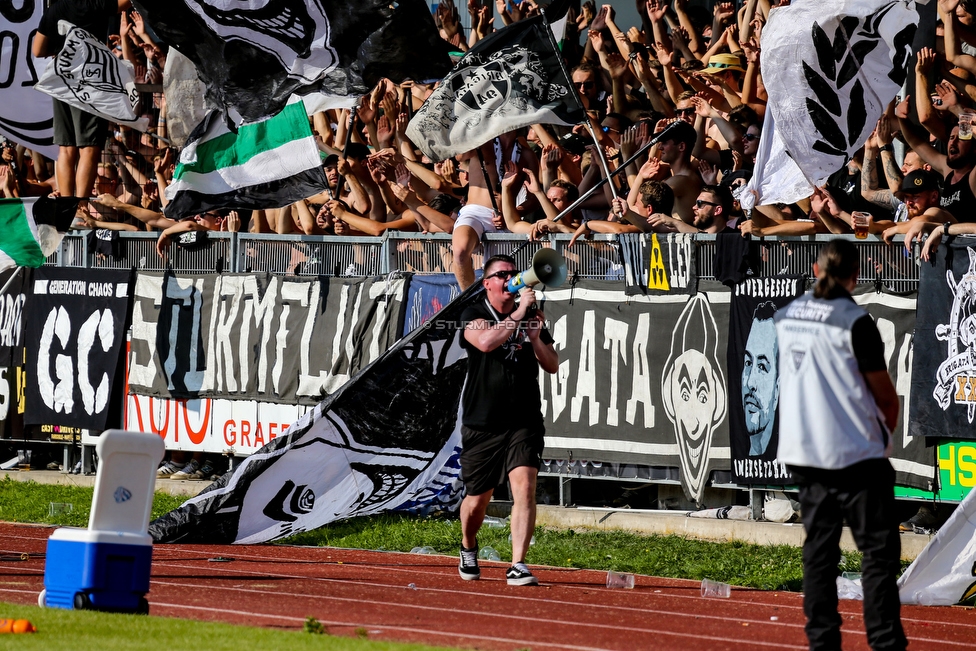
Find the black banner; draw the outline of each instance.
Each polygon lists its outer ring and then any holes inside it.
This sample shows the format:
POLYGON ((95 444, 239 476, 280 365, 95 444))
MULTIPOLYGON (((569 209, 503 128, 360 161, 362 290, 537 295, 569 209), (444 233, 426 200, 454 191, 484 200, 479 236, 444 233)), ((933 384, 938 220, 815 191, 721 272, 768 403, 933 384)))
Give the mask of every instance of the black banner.
POLYGON ((778 430, 777 410, 779 394, 777 341, 773 314, 805 291, 804 277, 755 277, 738 283, 733 289, 731 302, 727 361, 729 394, 729 427, 733 480, 743 484, 781 485, 790 483, 790 477, 785 465, 777 462, 778 430))
POLYGON ((236 274, 187 276, 139 273, 135 282, 128 387, 133 394, 182 399, 209 397, 261 400, 267 402, 315 405, 394 344, 400 334, 405 279, 290 278, 253 274, 236 274))
POLYGON ((558 373, 546 377, 542 387, 543 409, 547 427, 545 457, 660 466, 680 467, 682 484, 688 498, 700 502, 712 470, 729 468, 726 355, 730 290, 721 284, 703 280, 696 296, 626 296, 617 282, 581 281, 573 288, 546 292, 545 313, 561 359, 558 373))
POLYGON ((917 352, 911 378, 911 413, 910 436, 932 439, 974 439, 976 412, 976 241, 970 237, 962 237, 940 247, 933 263, 922 263, 915 342, 917 352))
POLYGON ((113 391, 120 352, 124 344, 130 293, 130 271, 88 270, 40 267, 33 272, 30 301, 26 322, 26 341, 29 372, 25 388, 26 407, 25 424, 61 425, 98 430, 105 429, 111 403, 118 393, 113 391))
POLYGON ((24 268, 19 268, 0 273, 0 288, 7 287, 0 295, 0 438, 20 438, 23 428, 23 401, 21 400, 24 352, 24 335, 25 307, 31 270, 24 268))
MULTIPOLYGON (((886 291, 879 291, 868 285, 861 285, 854 292, 855 301, 867 310, 874 319, 883 340, 889 374, 894 382, 901 404, 899 421, 892 433, 892 451, 891 462, 896 472, 896 484, 933 491, 938 470, 935 448, 927 447, 923 438, 911 438, 909 423, 915 420, 914 401, 915 389, 912 385, 913 364, 928 364, 929 356, 919 351, 913 351, 917 331, 916 308, 920 294, 898 294, 886 291)), ((919 304, 919 318, 927 308, 919 304)))
POLYGON ((624 259, 626 294, 631 295, 695 294, 698 290, 698 276, 697 249, 692 234, 671 234, 666 236, 653 233, 642 233, 638 234, 626 234, 618 236, 624 259))

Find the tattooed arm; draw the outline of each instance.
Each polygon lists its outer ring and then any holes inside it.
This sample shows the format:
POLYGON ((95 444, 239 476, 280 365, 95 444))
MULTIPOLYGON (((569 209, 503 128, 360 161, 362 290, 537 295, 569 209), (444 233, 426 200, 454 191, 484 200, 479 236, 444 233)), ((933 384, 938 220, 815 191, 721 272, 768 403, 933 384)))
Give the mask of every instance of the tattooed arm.
MULTIPOLYGON (((879 189, 879 185, 877 169, 877 159, 879 151, 873 134, 865 146, 861 174, 861 193, 865 200, 890 210, 894 211, 900 202, 890 189, 879 189)), ((893 160, 889 152, 888 159, 893 160)))

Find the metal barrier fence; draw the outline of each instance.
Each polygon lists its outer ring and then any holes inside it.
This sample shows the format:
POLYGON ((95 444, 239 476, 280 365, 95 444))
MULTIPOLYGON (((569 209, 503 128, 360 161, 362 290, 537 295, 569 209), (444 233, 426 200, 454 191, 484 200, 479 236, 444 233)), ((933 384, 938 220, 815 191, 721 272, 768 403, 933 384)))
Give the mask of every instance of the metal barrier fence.
MULTIPOLYGON (((157 233, 121 232, 116 256, 96 253, 87 233, 72 233, 65 237, 59 250, 48 258, 47 264, 68 267, 155 270, 171 269, 187 272, 264 272, 283 275, 372 276, 398 271, 426 274, 454 272, 450 234, 425 235, 392 231, 381 237, 311 236, 212 232, 204 245, 190 250, 174 243, 164 257, 156 253, 157 233)), ((534 253, 544 246, 553 248, 565 257, 570 277, 615 280, 624 279, 624 266, 619 242, 639 235, 597 235, 569 246, 570 235, 560 234, 541 242, 527 242, 522 235, 490 234, 473 257, 474 268, 480 268, 489 255, 514 252, 519 268, 527 268, 534 253)), ((898 293, 917 291, 919 274, 917 253, 908 253, 900 242, 888 245, 874 237, 855 241, 861 249, 860 283, 878 284, 898 293)), ((758 241, 761 275, 812 274, 812 265, 822 245, 836 236, 766 238, 758 241)), ((714 279, 714 260, 717 248, 715 235, 696 235, 699 278, 714 279)))

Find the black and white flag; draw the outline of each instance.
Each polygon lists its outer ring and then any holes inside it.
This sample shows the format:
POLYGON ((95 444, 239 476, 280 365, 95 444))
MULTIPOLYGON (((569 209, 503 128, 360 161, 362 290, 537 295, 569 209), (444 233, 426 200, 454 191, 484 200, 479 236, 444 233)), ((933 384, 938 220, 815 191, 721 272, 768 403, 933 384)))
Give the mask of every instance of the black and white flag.
POLYGON ((262 449, 246 458, 231 475, 225 475, 202 493, 150 524, 150 533, 156 543, 253 544, 275 540, 323 526, 329 522, 396 509, 420 510, 454 506, 460 497, 459 467, 460 435, 460 399, 468 362, 459 342, 461 313, 480 292, 473 290, 453 302, 436 317, 412 333, 262 449))
POLYGON ((914 3, 904 0, 823 0, 818 2, 800 2, 773 10, 762 33, 762 58, 763 78, 769 97, 769 109, 774 120, 777 135, 808 181, 819 187, 862 146, 886 106, 895 96, 905 79, 906 67, 919 18, 914 3))
POLYGON ((581 102, 560 64, 560 55, 542 15, 514 23, 482 40, 462 58, 410 121, 406 134, 430 159, 439 161, 476 148, 501 134, 537 123, 571 126, 585 119, 581 102))
POLYGON ((59 33, 65 37, 64 45, 45 71, 35 88, 63 102, 82 110, 141 131, 146 131, 148 127, 148 118, 137 115, 139 95, 135 87, 134 66, 129 62, 114 56, 107 46, 85 30, 62 20, 58 25, 59 33))
POLYGON ((119 354, 124 344, 130 292, 130 271, 86 270, 81 275, 77 269, 40 267, 33 272, 26 324, 27 359, 36 360, 36 365, 30 369, 25 389, 26 407, 25 424, 64 425, 86 429, 105 430, 112 400, 121 393, 112 389, 116 384, 119 354))
POLYGON ((135 0, 135 6, 162 41, 176 48, 194 63, 213 103, 237 111, 247 123, 278 113, 293 94, 321 92, 336 96, 358 97, 367 93, 384 77, 394 81, 439 79, 450 70, 449 47, 439 36, 427 4, 421 0, 400 0, 394 3, 383 0, 248 0, 230 3, 213 0, 135 0))

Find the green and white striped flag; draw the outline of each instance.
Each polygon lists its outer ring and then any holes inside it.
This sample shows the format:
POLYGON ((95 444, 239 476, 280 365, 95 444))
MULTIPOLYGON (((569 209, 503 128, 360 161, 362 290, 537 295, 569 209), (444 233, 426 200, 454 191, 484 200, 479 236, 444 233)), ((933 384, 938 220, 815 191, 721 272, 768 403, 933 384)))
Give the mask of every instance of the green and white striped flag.
POLYGON ((0 199, 0 271, 18 266, 39 267, 44 264, 46 258, 57 250, 66 232, 70 229, 78 202, 78 198, 44 198, 0 199))
POLYGON ((245 210, 279 208, 321 192, 327 185, 320 157, 303 103, 300 99, 290 103, 278 114, 268 119, 239 126, 236 133, 231 130, 221 112, 212 110, 191 134, 182 152, 171 183, 165 190, 169 202, 164 211, 167 217, 178 220, 217 209, 245 210))

